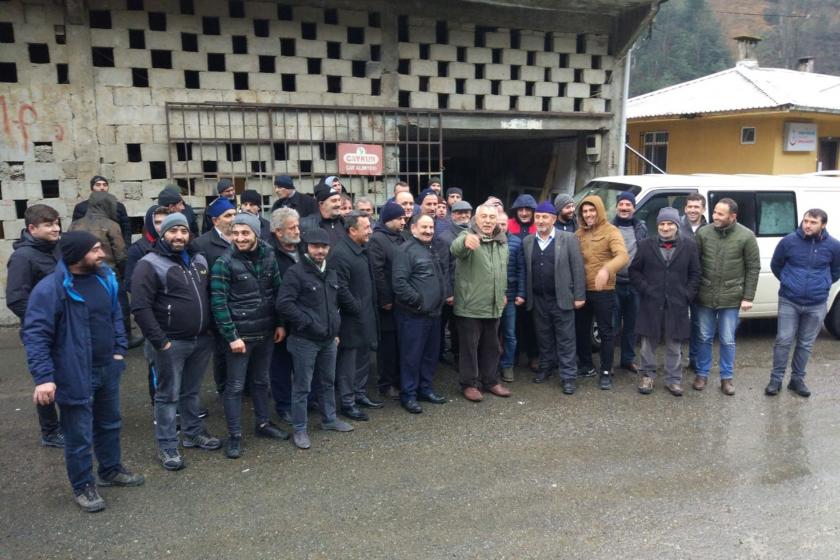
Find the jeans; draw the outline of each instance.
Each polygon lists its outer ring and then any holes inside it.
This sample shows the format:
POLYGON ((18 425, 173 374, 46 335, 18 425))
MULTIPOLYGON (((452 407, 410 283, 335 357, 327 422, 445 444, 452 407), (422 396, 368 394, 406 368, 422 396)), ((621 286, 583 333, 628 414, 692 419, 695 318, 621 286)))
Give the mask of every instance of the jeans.
POLYGON ((339 345, 338 350, 335 375, 335 383, 340 399, 341 408, 349 408, 355 405, 356 400, 367 396, 366 388, 369 374, 370 354, 369 347, 353 348, 344 348, 339 345))
POLYGON ((732 379, 736 347, 735 340, 735 334, 739 320, 739 307, 714 309, 698 304, 697 308, 700 325, 700 338, 696 366, 696 374, 702 377, 708 377, 712 364, 712 348, 716 330, 720 341, 720 379, 732 379))
POLYGON ((689 342, 689 347, 688 358, 690 363, 696 365, 698 350, 700 343, 700 320, 697 308, 699 304, 695 303, 691 303, 689 308, 690 312, 691 328, 691 332, 689 342))
POLYGON ((334 385, 337 348, 336 341, 332 338, 322 341, 315 341, 293 335, 287 339, 287 346, 293 361, 293 375, 291 412, 293 429, 297 432, 306 431, 308 422, 307 398, 313 387, 313 377, 317 376, 319 380, 320 390, 318 397, 322 423, 331 423, 336 421, 336 411, 334 385))
POLYGON ((223 405, 229 433, 232 437, 241 437, 242 393, 247 379, 251 380, 251 395, 256 425, 260 425, 270 420, 270 407, 268 399, 269 369, 274 343, 271 335, 267 335, 264 339, 257 341, 245 341, 246 353, 231 353, 228 342, 227 357, 227 377, 223 397, 223 405))
POLYGON ((214 331, 213 356, 213 376, 217 392, 220 396, 224 394, 227 375, 227 356, 229 349, 229 344, 220 333, 214 331))
POLYGON ((433 317, 415 314, 399 309, 395 311, 395 318, 397 323, 400 354, 400 372, 401 386, 400 397, 402 402, 416 400, 418 394, 426 394, 433 391, 432 382, 439 354, 440 338, 440 317, 433 317))
POLYGON ((576 345, 575 312, 571 310, 565 310, 558 307, 555 299, 535 295, 533 305, 534 329, 537 335, 537 342, 539 349, 539 371, 550 373, 557 367, 561 380, 566 381, 576 379, 576 345))
POLYGON ((617 283, 615 289, 615 306, 613 327, 615 332, 621 330, 620 349, 620 365, 626 365, 633 363, 635 359, 635 324, 639 306, 639 295, 630 283, 617 283))
POLYGON ((57 408, 54 402, 47 405, 36 405, 36 409, 42 437, 46 437, 51 435, 60 429, 60 425, 57 408))
POLYGON ((168 350, 159 350, 155 352, 154 365, 156 376, 156 390, 154 395, 155 435, 160 449, 175 449, 179 445, 176 430, 176 414, 180 411, 182 432, 189 437, 194 437, 203 431, 202 421, 198 416, 200 408, 200 389, 211 353, 212 337, 208 335, 202 335, 193 340, 170 340, 171 346, 168 350))
POLYGON ((125 360, 114 360, 110 365, 91 369, 91 382, 92 396, 89 402, 81 405, 59 404, 61 427, 65 435, 65 446, 64 450, 67 473, 74 492, 79 493, 85 487, 94 483, 91 449, 96 456, 98 463, 98 475, 104 479, 121 466, 120 438, 121 424, 119 387, 122 373, 125 369, 125 360))
POLYGON ((783 380, 791 345, 795 342, 795 347, 791 364, 791 377, 801 379, 807 374, 805 370, 816 338, 820 332, 827 308, 825 303, 808 306, 798 305, 787 299, 780 297, 778 307, 778 318, 777 335, 773 350, 773 366, 771 376, 772 380, 779 383, 783 380))
POLYGON ((575 324, 577 353, 580 370, 588 370, 593 367, 591 338, 591 333, 593 317, 597 320, 601 342, 600 349, 600 370, 610 372, 612 368, 614 346, 613 331, 613 310, 615 303, 615 296, 612 290, 606 291, 586 291, 586 302, 583 307, 575 311, 575 324))
POLYGON ((461 346, 459 356, 459 382, 462 388, 472 387, 489 389, 499 383, 498 360, 500 352, 498 334, 499 319, 482 319, 462 317, 457 317, 456 322, 461 346))
POLYGON ((500 321, 500 334, 502 342, 502 353, 499 364, 501 368, 508 368, 513 367, 516 354, 517 341, 516 332, 516 319, 517 309, 513 300, 513 296, 510 296, 507 304, 504 308, 500 321))

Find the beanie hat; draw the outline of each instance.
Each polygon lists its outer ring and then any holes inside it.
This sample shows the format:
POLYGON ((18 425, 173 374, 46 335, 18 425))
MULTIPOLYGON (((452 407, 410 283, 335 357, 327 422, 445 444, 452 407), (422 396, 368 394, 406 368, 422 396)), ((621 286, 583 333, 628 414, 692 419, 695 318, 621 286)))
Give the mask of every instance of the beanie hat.
POLYGON ((463 196, 463 190, 457 187, 451 187, 446 190, 446 195, 447 197, 453 194, 457 194, 458 195, 463 196))
POLYGON ((224 197, 220 197, 215 200, 206 208, 205 213, 212 218, 217 218, 225 212, 229 210, 235 210, 233 203, 228 199, 224 197))
POLYGON ((621 191, 617 196, 616 202, 624 200, 630 201, 633 206, 636 207, 636 199, 634 194, 630 192, 626 191, 621 191))
POLYGON ((294 190, 295 186, 291 177, 287 175, 280 175, 275 177, 274 184, 280 187, 294 190))
POLYGON ((554 215, 557 215, 558 211, 556 207, 550 201, 546 200, 539 204, 535 209, 535 213, 546 213, 554 215))
POLYGON ((472 211, 473 209, 471 204, 467 201, 462 200, 453 204, 451 208, 451 212, 472 211))
POLYGON ((169 206, 183 201, 179 187, 167 186, 158 194, 158 203, 162 206, 169 206))
POLYGON ((233 186, 233 184, 230 179, 224 178, 219 180, 217 184, 217 190, 220 195, 224 191, 233 186))
POLYGON ((441 180, 440 177, 434 176, 432 176, 429 181, 428 186, 435 183, 441 184, 441 180))
POLYGON ((314 194, 316 199, 319 203, 323 202, 331 197, 340 194, 337 192, 332 190, 330 186, 326 185, 320 185, 316 190, 314 194))
POLYGON ((565 193, 561 193, 556 196, 554 200, 554 205, 558 211, 558 212, 567 205, 574 202, 574 198, 570 195, 565 193))
POLYGON ((673 223, 678 225, 680 221, 680 218, 678 210, 672 207, 665 207, 659 210, 657 217, 657 225, 662 222, 667 221, 673 222, 673 223))
POLYGON ((83 230, 76 230, 67 232, 62 234, 59 243, 59 247, 64 263, 69 266, 73 265, 81 261, 84 257, 100 240, 91 233, 83 230))
POLYGON ((240 194, 240 199, 241 203, 251 203, 261 207, 262 203, 262 196, 255 190, 245 190, 240 194))
POLYGON ((181 212, 175 212, 166 216, 161 225, 159 235, 162 239, 167 230, 177 226, 182 226, 189 229, 189 226, 186 217, 181 212))
POLYGON ((233 221, 233 225, 245 225, 251 228, 254 232, 257 237, 259 237, 261 232, 261 226, 258 217, 252 214, 245 212, 236 215, 233 221))
POLYGON ((336 176, 328 176, 324 179, 324 183, 328 188, 332 189, 333 183, 333 182, 337 180, 339 178, 336 176))
POLYGON ((318 227, 302 234, 302 241, 305 243, 310 244, 331 245, 329 234, 322 228, 318 227))
POLYGON ((422 203, 426 197, 431 196, 438 197, 438 195, 435 191, 430 188, 427 188, 420 192, 415 201, 415 205, 422 205, 422 203))
POLYGON ((405 213, 402 207, 398 204, 394 202, 387 202, 383 207, 380 213, 380 220, 383 224, 395 219, 404 217, 405 213))
POLYGON ((92 189, 95 183, 99 181, 103 181, 107 183, 109 183, 108 179, 103 176, 99 175, 96 175, 91 178, 90 183, 90 188, 92 189))

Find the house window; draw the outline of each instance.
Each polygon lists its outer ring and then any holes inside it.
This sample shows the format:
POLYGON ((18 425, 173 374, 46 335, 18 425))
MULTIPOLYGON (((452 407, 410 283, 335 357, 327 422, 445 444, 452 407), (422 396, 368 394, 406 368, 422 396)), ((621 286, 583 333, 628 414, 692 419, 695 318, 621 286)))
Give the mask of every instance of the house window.
POLYGON ((664 172, 667 172, 668 132, 662 132, 647 132, 642 135, 644 157, 648 160, 644 162, 644 174, 664 172))
POLYGON ((741 144, 755 144, 756 131, 755 127, 741 127, 741 144))

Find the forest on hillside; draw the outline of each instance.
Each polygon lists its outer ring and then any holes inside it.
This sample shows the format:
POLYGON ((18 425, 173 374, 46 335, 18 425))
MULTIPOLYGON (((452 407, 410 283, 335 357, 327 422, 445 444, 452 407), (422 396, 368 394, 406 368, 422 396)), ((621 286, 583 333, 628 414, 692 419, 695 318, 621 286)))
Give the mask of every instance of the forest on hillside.
POLYGON ((815 72, 840 75, 840 0, 771 0, 725 3, 725 8, 715 8, 706 0, 671 0, 662 4, 655 20, 637 42, 633 51, 630 78, 630 97, 635 96, 726 69, 733 65, 734 42, 732 37, 739 34, 753 34, 761 38, 757 51, 759 66, 796 69, 799 58, 809 56, 815 58, 815 72), (739 24, 732 23, 737 17, 739 24))

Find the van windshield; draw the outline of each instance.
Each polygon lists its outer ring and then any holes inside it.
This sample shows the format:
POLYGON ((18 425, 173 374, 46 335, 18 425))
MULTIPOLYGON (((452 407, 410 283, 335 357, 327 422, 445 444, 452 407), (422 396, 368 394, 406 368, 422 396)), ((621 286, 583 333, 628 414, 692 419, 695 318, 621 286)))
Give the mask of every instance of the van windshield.
POLYGON ((590 195, 596 195, 600 197, 604 204, 608 217, 614 216, 617 196, 620 192, 627 191, 637 196, 641 190, 641 187, 637 185, 595 180, 588 183, 582 187, 575 193, 574 198, 577 207, 584 198, 590 195))

